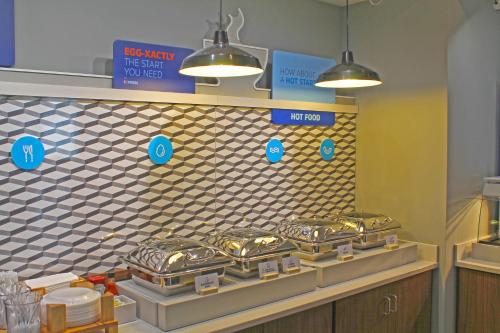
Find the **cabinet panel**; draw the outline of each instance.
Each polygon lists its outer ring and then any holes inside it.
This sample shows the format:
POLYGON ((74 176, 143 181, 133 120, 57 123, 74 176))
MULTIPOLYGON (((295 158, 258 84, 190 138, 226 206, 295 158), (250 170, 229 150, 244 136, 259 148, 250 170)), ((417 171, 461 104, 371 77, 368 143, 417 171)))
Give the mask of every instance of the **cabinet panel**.
POLYGON ((332 333, 333 313, 332 303, 331 303, 292 315, 266 323, 247 329, 238 332, 242 333, 302 333, 306 332, 311 333, 332 333))
MULTIPOLYGON (((329 304, 250 328, 239 332, 242 333, 337 333, 429 333, 431 325, 432 271, 421 274, 337 301, 333 304, 329 304), (390 305, 388 298, 392 299, 390 305)), ((469 333, 481 333, 474 331, 465 331, 469 333)))
POLYGON ((402 280, 393 284, 393 302, 396 301, 396 303, 393 307, 394 313, 391 314, 391 323, 390 332, 399 333, 429 333, 431 329, 432 286, 432 277, 431 272, 421 274, 410 278, 402 280))
POLYGON ((458 276, 458 296, 457 301, 458 305, 457 322, 457 333, 496 333, 500 332, 500 275, 460 268, 458 276))
POLYGON ((355 332, 372 333, 386 333, 389 329, 388 315, 383 315, 388 313, 389 309, 389 304, 386 298, 390 291, 390 286, 384 286, 359 294, 340 300, 335 303, 335 328, 334 333, 351 333, 355 332))
POLYGON ((431 312, 432 292, 431 288, 432 278, 432 272, 428 272, 399 281, 335 302, 335 333, 426 333, 430 333, 431 321, 431 312), (386 313, 390 304, 390 314, 386 313), (386 300, 389 296, 390 303, 386 300))

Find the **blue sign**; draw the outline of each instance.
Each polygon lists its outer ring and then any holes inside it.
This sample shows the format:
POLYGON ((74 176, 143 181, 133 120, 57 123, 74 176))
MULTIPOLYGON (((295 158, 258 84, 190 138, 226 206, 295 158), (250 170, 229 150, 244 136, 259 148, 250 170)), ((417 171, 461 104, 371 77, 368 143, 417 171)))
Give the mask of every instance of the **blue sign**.
POLYGON ((321 156, 325 161, 329 161, 334 157, 335 153, 335 147, 334 142, 330 139, 324 139, 321 144, 320 147, 320 152, 321 156))
POLYGON ((169 138, 160 135, 153 138, 149 144, 148 149, 148 154, 152 162, 157 165, 161 165, 165 164, 172 158, 173 154, 173 147, 171 142, 169 138))
POLYGON ((15 44, 14 21, 14 0, 0 0, 0 66, 10 66, 14 65, 15 61, 15 44))
POLYGON ((326 58, 322 58, 303 54, 280 51, 273 51, 273 58, 272 83, 272 99, 294 100, 329 103, 335 103, 335 91, 332 89, 319 88, 314 85, 320 74, 336 64, 335 60, 326 58))
POLYGON ((331 112, 303 111, 301 110, 272 109, 271 114, 271 120, 273 124, 288 125, 294 125, 317 126, 333 126, 335 123, 335 113, 331 112))
POLYGON ((43 162, 45 155, 45 150, 43 145, 39 139, 31 136, 24 136, 15 141, 12 147, 11 152, 11 157, 14 164, 19 168, 25 170, 33 170, 37 168, 43 162))
POLYGON ((163 91, 185 93, 195 93, 195 81, 194 77, 182 75, 178 72, 184 58, 193 53, 192 49, 174 47, 119 40, 113 43, 113 61, 114 65, 113 88, 125 89, 142 90, 163 91))
POLYGON ((266 155, 269 161, 269 162, 274 163, 281 161, 282 158, 284 154, 284 148, 280 140, 276 139, 271 139, 268 143, 266 147, 266 155))

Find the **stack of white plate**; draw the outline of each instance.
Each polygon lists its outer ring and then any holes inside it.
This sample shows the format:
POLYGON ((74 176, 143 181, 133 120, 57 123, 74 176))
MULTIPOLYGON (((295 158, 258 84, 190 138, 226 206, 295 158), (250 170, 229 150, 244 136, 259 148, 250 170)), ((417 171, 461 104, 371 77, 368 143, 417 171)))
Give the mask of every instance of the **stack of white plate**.
POLYGON ((100 300, 101 294, 94 290, 86 288, 66 288, 56 290, 44 296, 42 303, 42 315, 43 323, 46 324, 46 304, 66 304, 66 327, 74 327, 94 323, 100 319, 101 305, 100 300))

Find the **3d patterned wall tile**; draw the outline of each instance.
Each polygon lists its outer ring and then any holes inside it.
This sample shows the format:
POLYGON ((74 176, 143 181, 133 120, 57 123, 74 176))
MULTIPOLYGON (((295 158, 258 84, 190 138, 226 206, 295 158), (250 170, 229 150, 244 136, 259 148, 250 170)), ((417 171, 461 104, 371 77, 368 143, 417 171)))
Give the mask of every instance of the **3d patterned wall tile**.
POLYGON ((252 224, 270 228, 292 215, 325 216, 340 210, 354 209, 355 171, 355 115, 337 113, 337 123, 333 128, 276 126, 270 123, 269 110, 205 106, 136 103, 7 96, 0 96, 0 269, 14 269, 26 277, 71 270, 78 273, 107 271, 117 266, 119 256, 129 251, 137 242, 153 235, 163 237, 174 234, 200 239, 216 229, 224 229, 236 224, 252 224), (40 138, 46 150, 45 162, 35 171, 21 171, 10 160, 10 149, 15 140, 24 135, 32 135, 40 138), (171 137, 175 154, 167 165, 157 166, 148 159, 147 149, 150 139, 159 134, 171 137), (272 137, 280 138, 286 148, 282 163, 270 164, 265 158, 265 144, 272 137), (336 145, 336 157, 330 162, 322 161, 318 147, 324 138, 332 138, 336 145))

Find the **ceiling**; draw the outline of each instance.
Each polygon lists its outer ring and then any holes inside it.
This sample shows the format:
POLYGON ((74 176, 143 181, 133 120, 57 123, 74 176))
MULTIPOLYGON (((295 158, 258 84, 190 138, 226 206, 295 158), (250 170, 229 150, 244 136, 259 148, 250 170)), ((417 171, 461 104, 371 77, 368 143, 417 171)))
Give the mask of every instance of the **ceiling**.
MULTIPOLYGON (((338 6, 340 6, 345 7, 346 1, 344 0, 318 0, 318 1, 331 4, 338 6)), ((349 3, 351 5, 361 2, 365 1, 367 0, 350 0, 349 3)))

